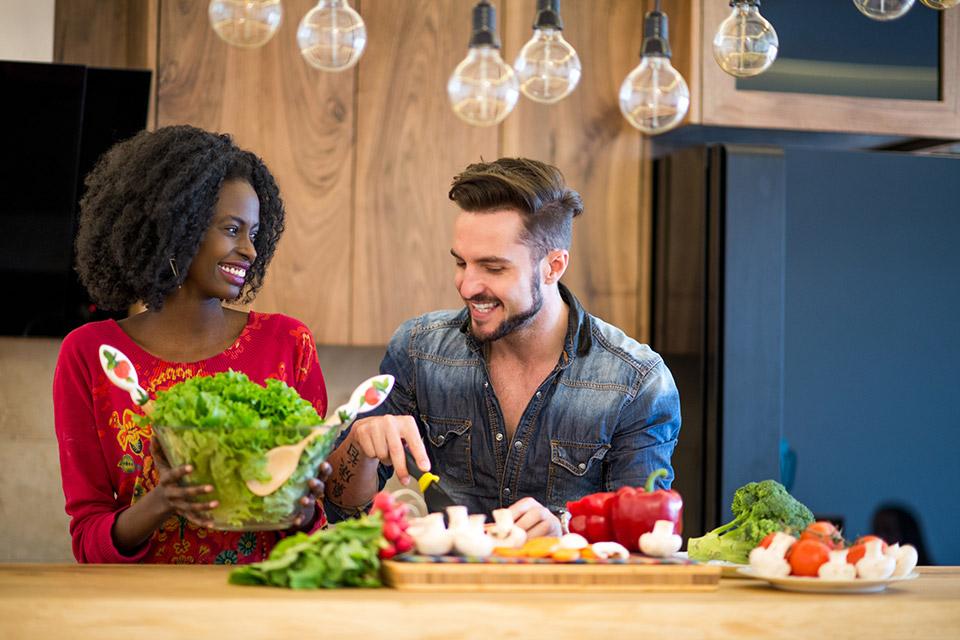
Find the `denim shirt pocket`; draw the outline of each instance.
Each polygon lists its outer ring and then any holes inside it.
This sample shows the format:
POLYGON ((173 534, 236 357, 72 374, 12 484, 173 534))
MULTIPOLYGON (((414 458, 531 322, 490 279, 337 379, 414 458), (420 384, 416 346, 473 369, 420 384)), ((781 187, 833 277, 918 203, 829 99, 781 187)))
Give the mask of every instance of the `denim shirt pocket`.
POLYGON ((600 491, 602 483, 602 461, 612 446, 605 443, 586 443, 557 440, 551 440, 551 462, 548 473, 547 494, 548 507, 554 511, 566 510, 566 501, 578 500, 585 495, 600 491))
POLYGON ((472 468, 471 431, 472 422, 468 419, 456 419, 433 417, 422 413, 421 420, 425 426, 426 435, 434 452, 433 461, 436 465, 438 475, 444 479, 449 479, 455 484, 466 487, 472 487, 474 483, 472 468))

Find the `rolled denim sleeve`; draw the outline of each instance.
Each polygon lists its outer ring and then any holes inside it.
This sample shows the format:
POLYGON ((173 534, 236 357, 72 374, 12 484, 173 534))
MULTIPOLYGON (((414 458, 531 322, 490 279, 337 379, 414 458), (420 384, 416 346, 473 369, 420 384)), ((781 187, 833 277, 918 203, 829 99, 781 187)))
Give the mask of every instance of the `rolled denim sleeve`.
MULTIPOLYGON (((379 407, 358 417, 370 417, 380 415, 417 415, 413 381, 413 364, 408 355, 408 346, 415 327, 415 319, 401 324, 392 337, 380 365, 379 373, 393 375, 395 379, 394 387, 388 397, 379 407)), ((369 505, 351 508, 344 508, 333 503, 329 498, 325 498, 324 505, 328 521, 332 523, 359 516, 366 511, 369 505)), ((393 474, 392 466, 381 464, 377 468, 378 480, 378 490, 382 490, 388 480, 393 474)), ((352 425, 342 431, 335 444, 334 450, 340 447, 350 433, 352 425)))
POLYGON ((606 459, 604 485, 608 492, 623 486, 642 486, 651 472, 661 468, 668 470, 668 475, 657 480, 657 488, 669 488, 674 478, 671 456, 676 446, 681 424, 679 394, 673 377, 662 359, 641 378, 638 393, 625 404, 606 459))

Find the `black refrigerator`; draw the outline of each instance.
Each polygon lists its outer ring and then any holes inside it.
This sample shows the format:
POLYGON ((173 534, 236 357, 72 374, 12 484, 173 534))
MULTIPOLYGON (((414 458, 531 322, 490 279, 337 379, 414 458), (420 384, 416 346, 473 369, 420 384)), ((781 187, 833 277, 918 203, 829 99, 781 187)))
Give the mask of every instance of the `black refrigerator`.
POLYGON ((960 157, 901 153, 717 144, 675 151, 655 162, 652 346, 664 356, 680 388, 683 424, 675 457, 676 487, 685 497, 684 533, 693 537, 728 520, 733 492, 746 482, 771 478, 783 481, 814 513, 844 522, 846 536, 870 533, 876 511, 892 505, 914 515, 929 553, 937 564, 960 564, 960 553, 949 544, 960 526, 960 368, 960 157))

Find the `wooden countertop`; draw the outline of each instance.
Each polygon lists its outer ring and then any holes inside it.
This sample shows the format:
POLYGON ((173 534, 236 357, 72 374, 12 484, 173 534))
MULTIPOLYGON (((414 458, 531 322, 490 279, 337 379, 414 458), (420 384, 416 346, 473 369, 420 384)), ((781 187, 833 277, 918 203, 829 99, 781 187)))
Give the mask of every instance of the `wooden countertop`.
POLYGON ((0 564, 0 638, 124 638, 282 638, 327 639, 340 637, 405 639, 596 638, 616 639, 654 637, 675 640, 686 638, 790 638, 828 640, 851 638, 960 638, 960 567, 921 568, 921 577, 876 594, 830 595, 781 592, 751 580, 723 580, 718 591, 703 593, 539 593, 535 592, 473 593, 422 595, 388 589, 296 592, 270 588, 227 585, 227 567, 205 566, 36 565, 0 564))

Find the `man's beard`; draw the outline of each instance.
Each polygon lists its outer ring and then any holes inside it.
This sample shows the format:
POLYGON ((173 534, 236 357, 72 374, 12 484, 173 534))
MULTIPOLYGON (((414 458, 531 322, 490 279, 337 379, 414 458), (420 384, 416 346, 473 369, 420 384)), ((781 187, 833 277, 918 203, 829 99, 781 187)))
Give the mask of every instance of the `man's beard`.
MULTIPOLYGON (((485 336, 479 335, 475 332, 471 318, 470 333, 479 343, 490 343, 505 337, 526 325, 537 315, 543 304, 543 295, 535 272, 531 282, 531 293, 532 301, 530 306, 525 310, 504 319, 492 334, 485 336)), ((502 305, 502 301, 486 298, 472 298, 470 302, 478 303, 489 302, 496 302, 502 305)))

